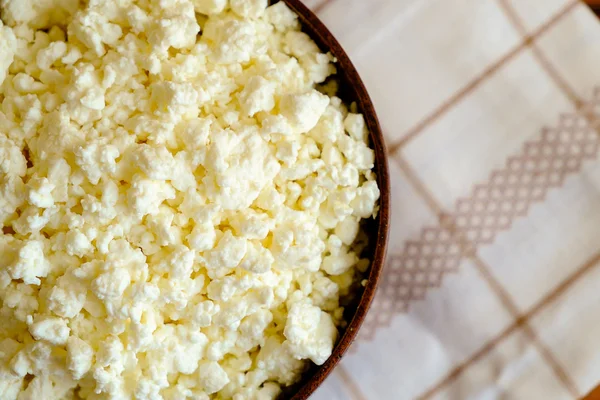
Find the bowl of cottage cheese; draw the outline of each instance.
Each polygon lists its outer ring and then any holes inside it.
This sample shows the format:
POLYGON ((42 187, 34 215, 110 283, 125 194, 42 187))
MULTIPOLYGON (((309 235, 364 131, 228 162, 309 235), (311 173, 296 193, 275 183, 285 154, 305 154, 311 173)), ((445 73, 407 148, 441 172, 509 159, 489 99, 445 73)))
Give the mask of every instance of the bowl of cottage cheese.
POLYGON ((334 367, 353 340, 372 299, 385 255, 389 210, 389 179, 382 135, 373 106, 358 75, 344 51, 319 20, 298 1, 227 0, 0 0, 0 305, 0 399, 5 400, 146 400, 307 398, 334 367))

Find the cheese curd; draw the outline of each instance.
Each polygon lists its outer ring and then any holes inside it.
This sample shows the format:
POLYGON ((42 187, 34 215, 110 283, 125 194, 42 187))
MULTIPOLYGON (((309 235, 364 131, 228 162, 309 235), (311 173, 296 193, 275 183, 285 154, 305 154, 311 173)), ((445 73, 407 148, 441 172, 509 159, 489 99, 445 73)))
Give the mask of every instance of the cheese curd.
POLYGON ((84 399, 96 400, 275 399, 284 387, 298 381, 310 362, 322 365, 331 354, 343 321, 343 305, 360 284, 369 262, 362 258, 361 220, 377 216, 379 192, 373 171, 375 160, 364 118, 337 98, 317 90, 335 71, 333 56, 323 53, 301 29, 298 18, 283 2, 268 7, 268 0, 0 0, 0 357, 0 397, 4 400, 44 399, 49 400, 84 399))

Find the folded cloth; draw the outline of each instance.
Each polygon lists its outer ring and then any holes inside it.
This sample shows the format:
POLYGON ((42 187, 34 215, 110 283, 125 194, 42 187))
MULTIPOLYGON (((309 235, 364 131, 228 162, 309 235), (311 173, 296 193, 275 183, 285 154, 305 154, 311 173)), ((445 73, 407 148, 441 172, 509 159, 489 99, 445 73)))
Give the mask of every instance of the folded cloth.
POLYGON ((600 23, 582 2, 567 0, 306 0, 344 45, 365 80, 380 116, 390 153, 393 215, 389 256, 379 292, 358 341, 334 373, 316 393, 313 399, 579 399, 600 383, 600 201, 600 23))

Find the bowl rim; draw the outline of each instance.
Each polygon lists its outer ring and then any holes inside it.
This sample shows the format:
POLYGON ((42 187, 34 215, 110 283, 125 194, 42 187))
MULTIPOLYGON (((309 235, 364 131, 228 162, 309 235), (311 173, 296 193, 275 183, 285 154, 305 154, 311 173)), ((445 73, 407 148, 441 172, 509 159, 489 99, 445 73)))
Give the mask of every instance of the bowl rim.
POLYGON ((364 84, 356 68, 339 42, 320 19, 300 0, 278 0, 285 2, 299 17, 304 32, 317 42, 322 51, 330 52, 336 59, 337 71, 343 70, 345 79, 352 83, 359 111, 363 114, 367 126, 369 130, 371 143, 375 153, 375 167, 380 194, 379 208, 377 219, 376 240, 368 280, 355 313, 333 350, 332 354, 324 364, 316 368, 312 375, 307 376, 300 382, 298 391, 292 395, 291 400, 306 400, 324 381, 338 364, 356 338, 358 331, 365 319, 374 298, 384 265, 387 250, 391 210, 390 203, 390 183, 387 152, 382 130, 372 101, 364 84))

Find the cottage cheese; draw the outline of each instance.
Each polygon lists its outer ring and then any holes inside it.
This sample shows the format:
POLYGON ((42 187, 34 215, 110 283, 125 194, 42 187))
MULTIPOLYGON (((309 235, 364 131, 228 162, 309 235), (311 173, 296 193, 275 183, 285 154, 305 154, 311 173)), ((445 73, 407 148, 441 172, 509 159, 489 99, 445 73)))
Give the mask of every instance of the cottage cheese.
POLYGON ((286 385, 296 383, 309 362, 323 364, 331 354, 343 321, 340 298, 350 296, 368 265, 359 247, 360 220, 377 216, 379 192, 373 171, 374 159, 364 118, 336 97, 320 93, 316 87, 336 71, 331 55, 324 54, 300 28, 297 16, 282 2, 268 7, 268 0, 0 0, 0 276, 0 396, 3 400, 126 399, 148 400, 221 399, 275 399, 286 385))

